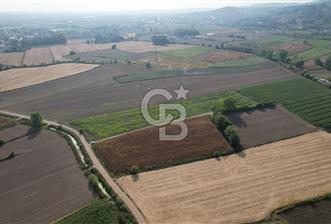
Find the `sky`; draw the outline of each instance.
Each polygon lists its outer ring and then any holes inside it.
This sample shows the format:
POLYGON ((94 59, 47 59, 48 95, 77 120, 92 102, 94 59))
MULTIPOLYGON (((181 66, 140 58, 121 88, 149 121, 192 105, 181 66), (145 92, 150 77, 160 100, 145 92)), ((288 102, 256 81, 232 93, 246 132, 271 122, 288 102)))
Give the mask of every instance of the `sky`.
POLYGON ((63 11, 68 12, 95 11, 115 11, 119 12, 121 11, 164 10, 200 9, 212 9, 228 6, 242 6, 259 3, 291 2, 307 2, 310 0, 0 0, 0 11, 24 11, 43 12, 54 11, 59 12, 63 11))

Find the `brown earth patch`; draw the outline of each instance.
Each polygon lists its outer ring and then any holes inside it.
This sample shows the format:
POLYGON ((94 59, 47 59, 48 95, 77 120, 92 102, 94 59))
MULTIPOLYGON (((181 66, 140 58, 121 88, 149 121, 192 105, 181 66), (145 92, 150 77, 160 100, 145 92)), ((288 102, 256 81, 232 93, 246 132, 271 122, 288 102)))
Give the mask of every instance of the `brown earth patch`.
POLYGON ((31 130, 31 127, 22 125, 15 125, 15 126, 8 128, 4 130, 0 131, 0 139, 5 141, 9 141, 14 139, 17 138, 22 137, 26 135, 28 135, 31 130))
POLYGON ((234 113, 226 115, 234 125, 238 133, 241 140, 241 144, 246 148, 269 143, 305 134, 311 132, 316 131, 316 129, 295 115, 287 111, 282 107, 278 105, 274 108, 268 108, 246 112, 234 113))
MULTIPOLYGON (((212 157, 214 152, 218 150, 224 153, 230 153, 232 149, 210 120, 210 116, 205 116, 186 120, 189 132, 187 137, 183 140, 179 141, 159 141, 159 127, 152 127, 122 135, 114 138, 97 143, 95 149, 97 154, 105 164, 109 171, 117 175, 129 172, 132 166, 138 166, 141 170, 145 170, 174 165, 194 160, 212 157)), ((177 125, 166 126, 167 134, 177 134, 181 130, 177 125)))
MULTIPOLYGON (((0 118, 0 129, 4 128, 11 124, 12 122, 6 119, 0 118)), ((0 138, 1 140, 1 136, 0 134, 0 138)))
POLYGON ((302 136, 249 149, 238 155, 232 155, 219 160, 212 159, 157 171, 142 173, 136 179, 129 176, 123 177, 118 180, 120 185, 134 201, 144 214, 148 222, 161 224, 170 223, 208 223, 229 224, 252 223, 265 219, 276 209, 330 193, 331 189, 331 155, 330 151, 331 135, 321 131, 302 136))
POLYGON ((118 49, 125 51, 137 53, 152 52, 153 52, 157 49, 159 51, 175 50, 182 49, 190 48, 193 46, 189 45, 175 44, 171 44, 164 46, 154 46, 152 42, 138 41, 127 41, 123 42, 115 43, 116 44, 118 49))
POLYGON ((0 151, 0 158, 6 158, 12 151, 17 155, 12 159, 0 162, 0 177, 1 181, 0 190, 0 211, 0 223, 51 223, 89 204, 92 200, 92 196, 88 188, 88 181, 84 176, 77 163, 73 153, 65 140, 56 134, 46 131, 42 131, 14 141, 3 146, 0 151))

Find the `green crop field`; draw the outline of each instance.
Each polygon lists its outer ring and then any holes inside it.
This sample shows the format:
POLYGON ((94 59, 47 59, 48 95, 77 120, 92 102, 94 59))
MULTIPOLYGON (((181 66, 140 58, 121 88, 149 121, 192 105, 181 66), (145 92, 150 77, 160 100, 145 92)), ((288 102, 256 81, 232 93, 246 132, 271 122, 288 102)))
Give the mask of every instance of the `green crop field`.
POLYGON ((330 53, 331 51, 331 41, 323 40, 311 40, 313 41, 309 41, 313 46, 313 48, 309 50, 303 52, 296 55, 297 56, 300 58, 302 58, 305 60, 314 59, 314 58, 323 56, 330 53))
POLYGON ((241 67, 252 66, 260 64, 265 62, 269 60, 266 59, 261 57, 256 56, 252 56, 245 59, 237 60, 235 60, 219 62, 212 64, 209 66, 216 67, 230 67, 234 68, 241 67))
POLYGON ((91 204, 91 205, 87 207, 82 209, 66 218, 62 219, 55 224, 91 224, 91 223, 95 224, 114 223, 114 224, 119 223, 132 223, 130 217, 127 217, 127 213, 124 213, 118 210, 119 209, 110 202, 111 201, 101 200, 96 200, 96 201, 91 204))
POLYGON ((159 52, 160 55, 168 57, 183 58, 184 58, 188 59, 193 58, 199 55, 209 51, 213 49, 212 48, 200 46, 195 46, 193 47, 184 49, 174 50, 165 51, 159 52))
MULTIPOLYGON (((97 139, 101 139, 145 127, 149 125, 144 119, 141 112, 141 109, 132 109, 126 111, 107 114, 99 116, 90 117, 70 122, 70 124, 79 128, 83 130, 88 133, 90 138, 97 139)), ((187 111, 188 117, 201 114, 210 112, 212 109, 218 102, 226 97, 233 97, 236 101, 237 107, 244 106, 250 106, 255 104, 255 102, 235 92, 224 92, 204 97, 198 97, 191 100, 180 102, 185 107, 187 111)), ((158 112, 158 106, 150 106, 149 110, 152 117, 157 118, 158 112)), ((172 113, 175 117, 176 117, 176 113, 172 113)))
POLYGON ((271 101, 279 103, 288 109, 288 110, 297 114, 304 119, 312 124, 320 127, 329 128, 331 127, 331 91, 318 83, 302 78, 274 83, 243 89, 239 91, 242 94, 258 101, 271 101))

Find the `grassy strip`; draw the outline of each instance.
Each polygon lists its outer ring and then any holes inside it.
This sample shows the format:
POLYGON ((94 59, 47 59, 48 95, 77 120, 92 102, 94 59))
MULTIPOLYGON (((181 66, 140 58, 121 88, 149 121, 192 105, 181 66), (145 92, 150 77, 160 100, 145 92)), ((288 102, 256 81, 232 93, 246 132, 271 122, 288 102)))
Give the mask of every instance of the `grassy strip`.
POLYGON ((126 224, 135 223, 131 219, 127 218, 127 214, 117 208, 113 201, 103 200, 95 200, 90 206, 86 207, 67 217, 55 223, 58 224, 95 224, 104 224, 106 223, 115 224, 128 223, 126 224))
POLYGON ((266 59, 258 56, 252 56, 245 59, 237 60, 226 61, 220 62, 215 63, 210 65, 212 67, 220 67, 231 68, 244 67, 257 65, 265 62, 270 61, 266 59))
POLYGON ((181 58, 190 59, 207 52, 212 50, 212 48, 201 46, 195 46, 193 47, 184 49, 172 50, 158 52, 160 55, 173 58, 173 57, 177 58, 181 58))
POLYGON ((331 121, 326 120, 323 124, 317 121, 325 118, 324 114, 329 114, 331 111, 331 101, 329 100, 322 104, 318 104, 321 98, 326 99, 331 99, 331 91, 323 86, 312 81, 302 78, 292 80, 288 81, 277 82, 260 86, 252 87, 240 90, 239 92, 244 95, 249 97, 256 101, 263 102, 270 102, 270 101, 282 104, 286 108, 290 111, 297 114, 304 119, 314 125, 322 127, 327 127, 331 125, 331 121))
MULTIPOLYGON (((142 116, 141 109, 132 109, 126 111, 107 114, 99 116, 90 117, 79 120, 71 121, 70 124, 82 130, 88 134, 90 138, 97 139, 101 139, 112 136, 128 132, 137 129, 145 127, 149 125, 142 116)), ((215 105, 219 103, 223 99, 230 96, 234 98, 238 107, 245 105, 251 105, 255 103, 255 102, 235 92, 223 92, 204 97, 197 97, 187 101, 180 102, 186 109, 188 118, 189 117, 205 113, 211 112, 215 105)), ((150 113, 154 118, 158 118, 158 106, 150 106, 149 109, 150 113)), ((177 114, 171 113, 175 116, 177 114)))

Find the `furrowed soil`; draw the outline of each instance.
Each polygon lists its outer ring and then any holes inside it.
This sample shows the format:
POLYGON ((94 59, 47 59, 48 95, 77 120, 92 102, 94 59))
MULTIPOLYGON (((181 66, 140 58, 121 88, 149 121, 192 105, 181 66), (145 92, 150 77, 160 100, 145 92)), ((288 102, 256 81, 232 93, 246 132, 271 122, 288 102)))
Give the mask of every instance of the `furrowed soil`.
POLYGON ((246 112, 233 113, 226 115, 234 125, 236 130, 239 135, 241 143, 245 148, 264 144, 277 141, 284 139, 301 135, 311 132, 316 131, 316 129, 295 115, 287 111, 282 107, 278 105, 274 108, 266 108, 264 109, 246 112))
MULTIPOLYGON (((148 70, 142 66, 132 65, 103 65, 93 70, 76 75, 29 87, 4 93, 0 93, 0 108, 7 110, 25 114, 29 114, 34 111, 39 111, 49 119, 60 121, 76 120, 84 117, 125 110, 139 107, 144 95, 151 89, 161 88, 173 91, 183 84, 186 89, 190 90, 189 97, 200 96, 204 96, 226 90, 232 90, 244 86, 251 86, 278 80, 284 80, 293 79, 297 75, 271 62, 260 64, 247 70, 242 69, 237 72, 234 71, 230 73, 226 72, 219 75, 191 76, 150 80, 120 84, 113 79, 114 76, 136 74, 142 74, 155 71, 154 69, 148 70)), ((162 100, 156 100, 155 103, 164 102, 162 100)))
POLYGON ((83 64, 66 63, 64 64, 51 65, 45 67, 23 68, 13 69, 7 70, 0 72, 0 91, 7 91, 21 88, 42 83, 53 80, 73 75, 92 69, 97 67, 99 65, 83 64))
MULTIPOLYGON (((183 140, 179 141, 159 141, 159 127, 152 127, 132 132, 107 140, 102 141, 96 144, 95 150, 97 154, 105 164, 109 171, 116 175, 129 174, 131 166, 138 166, 140 170, 146 170, 169 166, 200 159, 212 157, 215 151, 219 151, 223 153, 231 153, 232 149, 224 138, 210 120, 210 116, 198 117, 186 120, 189 132, 187 137, 183 140)), ((174 135, 180 132, 179 126, 173 125, 166 126, 167 134, 174 135)))
MULTIPOLYGON (((46 131, 42 131, 38 133, 31 133, 27 136, 6 144, 0 149, 0 158, 2 159, 8 156, 13 151, 16 156, 12 159, 6 160, 0 162, 0 177, 1 181, 0 190, 0 211, 0 223, 50 223, 87 205, 92 201, 92 195, 88 188, 88 182, 79 167, 73 153, 65 140, 56 134, 46 131)), ((18 136, 14 132, 12 137, 18 136)))
POLYGON ((171 168, 143 173, 134 178, 130 176, 123 177, 118 180, 119 184, 129 195, 143 212, 149 223, 230 223, 234 224, 255 222, 265 219, 276 209, 330 193, 331 189, 331 155, 330 151, 331 135, 321 131, 302 136, 249 149, 243 153, 226 157, 219 160, 212 159, 171 168))

